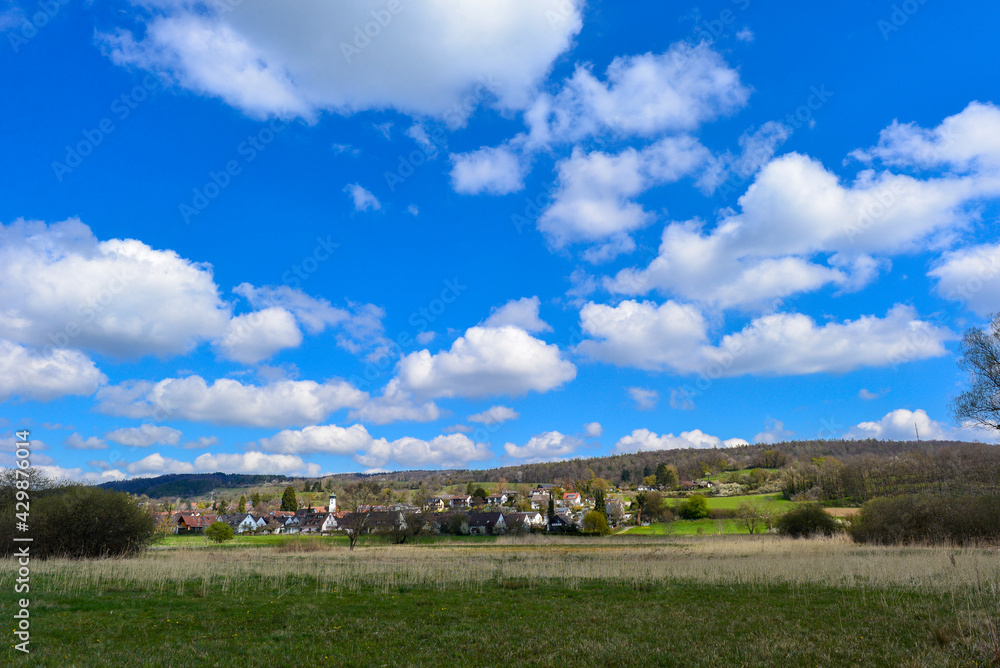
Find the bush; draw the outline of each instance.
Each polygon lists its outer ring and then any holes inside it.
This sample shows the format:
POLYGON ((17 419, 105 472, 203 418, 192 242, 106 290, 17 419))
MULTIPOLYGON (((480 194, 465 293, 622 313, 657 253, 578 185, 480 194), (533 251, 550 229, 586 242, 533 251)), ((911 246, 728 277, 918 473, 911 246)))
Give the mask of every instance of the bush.
POLYGON ((217 521, 207 527, 204 531, 205 536, 210 540, 217 543, 221 543, 232 539, 234 535, 233 529, 228 523, 217 521))
POLYGON ((610 533, 610 529, 605 516, 601 513, 595 510, 587 513, 584 518, 583 525, 584 532, 595 533, 602 535, 606 535, 610 533))
MULTIPOLYGON (((88 486, 72 484, 53 488, 30 491, 29 536, 35 540, 31 543, 31 557, 43 559, 53 557, 86 558, 129 556, 137 554, 149 546, 156 537, 156 521, 151 514, 139 506, 129 494, 88 486)), ((5 487, 0 495, 0 543, 0 554, 11 555, 16 547, 10 535, 15 525, 15 490, 5 487)))
POLYGON ((964 496, 942 496, 910 495, 897 497, 875 499, 865 503, 850 527, 850 533, 855 542, 882 544, 936 543, 951 543, 960 545, 977 540, 1000 540, 1000 495, 964 496))
POLYGON ((694 494, 678 504, 677 509, 678 515, 683 519, 696 520, 708 517, 709 513, 706 499, 703 495, 694 494))
POLYGON ((819 503, 810 503, 789 511, 777 519, 776 525, 779 533, 797 538, 821 534, 829 536, 839 530, 839 526, 835 518, 826 513, 819 503))

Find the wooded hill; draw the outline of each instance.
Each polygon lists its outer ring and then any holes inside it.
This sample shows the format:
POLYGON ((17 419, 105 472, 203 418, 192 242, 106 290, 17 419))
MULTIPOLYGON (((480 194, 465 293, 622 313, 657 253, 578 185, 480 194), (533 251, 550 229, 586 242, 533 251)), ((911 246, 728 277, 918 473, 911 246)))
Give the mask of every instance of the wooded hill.
POLYGON ((218 473, 203 474, 171 474, 148 478, 139 478, 103 483, 98 487, 140 495, 145 495, 152 498, 173 497, 191 497, 206 494, 217 489, 232 488, 281 483, 291 479, 283 475, 230 474, 218 473))
MULTIPOLYGON (((868 498, 914 492, 971 493, 1000 489, 1000 446, 954 441, 887 441, 869 440, 815 440, 741 446, 732 448, 660 450, 563 461, 526 464, 483 470, 421 470, 371 474, 347 473, 324 477, 336 487, 363 478, 382 481, 396 487, 416 487, 423 483, 432 490, 448 485, 506 480, 511 484, 549 482, 572 483, 596 476, 618 486, 634 486, 653 473, 661 462, 676 467, 681 480, 694 480, 722 472, 756 468, 781 470, 785 494, 862 502, 868 498)), ((274 475, 213 474, 173 475, 106 483, 101 486, 155 498, 199 496, 216 489, 282 484, 303 485, 305 479, 274 475)))

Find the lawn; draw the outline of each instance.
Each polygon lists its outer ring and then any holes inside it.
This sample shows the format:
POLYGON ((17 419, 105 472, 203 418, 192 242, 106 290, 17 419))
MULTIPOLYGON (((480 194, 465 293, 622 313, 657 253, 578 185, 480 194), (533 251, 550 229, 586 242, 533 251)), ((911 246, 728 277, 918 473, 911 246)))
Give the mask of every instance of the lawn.
MULTIPOLYGON (((861 548, 844 541, 794 541, 773 537, 733 536, 675 539, 628 535, 601 539, 537 537, 496 539, 487 549, 478 545, 366 547, 351 553, 336 545, 318 551, 286 552, 274 546, 159 550, 135 559, 81 563, 60 561, 32 562, 31 655, 7 650, 7 665, 151 666, 234 665, 509 665, 816 666, 985 665, 989 660, 986 611, 998 601, 973 596, 972 584, 1000 577, 1000 561, 988 550, 861 548)), ((14 562, 0 563, 0 605, 13 610, 14 562)))
POLYGON ((703 520, 678 520, 668 523, 655 523, 645 526, 631 527, 624 535, 677 536, 708 535, 719 534, 719 527, 721 522, 722 534, 749 534, 745 524, 734 519, 720 520, 701 519, 703 520))
POLYGON ((792 508, 796 503, 783 499, 780 493, 775 494, 749 495, 722 497, 706 496, 707 503, 709 509, 735 509, 742 503, 746 501, 759 501, 764 503, 773 504, 778 511, 784 512, 792 508))

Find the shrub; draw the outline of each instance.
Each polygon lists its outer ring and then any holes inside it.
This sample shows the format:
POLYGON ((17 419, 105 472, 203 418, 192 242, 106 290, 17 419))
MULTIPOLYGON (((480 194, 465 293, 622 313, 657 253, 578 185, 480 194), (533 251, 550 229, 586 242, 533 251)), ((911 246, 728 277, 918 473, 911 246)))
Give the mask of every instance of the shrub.
POLYGON ((855 541, 861 543, 892 544, 927 543, 952 543, 961 545, 976 540, 1000 540, 1000 495, 962 496, 944 496, 910 495, 897 497, 873 499, 865 504, 850 526, 850 534, 855 541))
POLYGON ((709 514, 706 497, 696 494, 677 504, 677 514, 683 519, 688 519, 693 520, 706 518, 709 514))
POLYGON ((207 527, 204 531, 205 536, 210 540, 217 543, 221 543, 232 539, 234 535, 233 529, 228 523, 217 521, 207 527))
POLYGON ((610 529, 605 516, 601 513, 595 510, 587 513, 584 518, 583 525, 584 532, 595 533, 602 535, 606 535, 610 533, 610 529))
MULTIPOLYGON (((157 521, 128 494, 77 484, 71 484, 47 489, 30 491, 30 535, 34 540, 31 545, 31 556, 42 559, 54 557, 87 558, 129 556, 139 553, 150 545, 156 537, 157 521)), ((15 525, 15 494, 6 488, 0 496, 0 534, 9 534, 15 525)), ((15 544, 11 536, 3 535, 1 555, 13 554, 15 544)))
POLYGON ((791 536, 795 538, 812 536, 816 534, 831 535, 840 529, 836 519, 826 513, 819 503, 810 503, 789 511, 780 517, 776 523, 777 529, 781 534, 791 536))

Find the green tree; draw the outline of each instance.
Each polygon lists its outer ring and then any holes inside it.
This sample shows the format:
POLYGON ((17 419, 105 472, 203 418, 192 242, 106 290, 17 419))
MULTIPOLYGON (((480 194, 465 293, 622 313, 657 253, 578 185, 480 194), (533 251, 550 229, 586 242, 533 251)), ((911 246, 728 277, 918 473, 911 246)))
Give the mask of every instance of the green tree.
POLYGON ((487 491, 482 487, 477 487, 472 494, 473 500, 474 505, 484 505, 489 495, 487 491))
POLYGON ((218 509, 218 514, 225 514, 227 506, 227 502, 224 498, 219 500, 218 509))
POLYGON ((547 519, 550 524, 554 521, 556 516, 554 500, 553 496, 550 494, 548 501, 547 515, 547 519))
POLYGON ((597 489, 594 494, 595 511, 601 514, 605 519, 605 523, 607 523, 607 509, 606 505, 605 494, 602 489, 597 489))
POLYGON ((238 513, 246 513, 246 499, 245 495, 241 495, 238 504, 238 513))
POLYGON ((952 411, 955 420, 961 424, 970 422, 991 429, 1000 430, 1000 401, 996 400, 1000 384, 1000 313, 992 316, 988 331, 978 328, 973 328, 966 331, 961 344, 961 357, 958 365, 969 374, 969 388, 953 400, 952 411))
POLYGON ((658 485, 665 489, 676 489, 679 485, 679 477, 676 467, 661 462, 657 467, 656 472, 656 480, 658 485))
POLYGON ((259 492, 254 492, 251 496, 251 505, 255 507, 261 503, 261 496, 259 492))
MULTIPOLYGON (((30 483, 30 523, 32 542, 30 548, 30 558, 43 559, 53 557, 76 558, 94 558, 132 556, 144 551, 157 537, 157 521, 146 508, 140 507, 135 497, 128 494, 85 485, 56 483, 47 479, 42 472, 27 468, 30 483)), ((14 543, 16 514, 24 511, 25 501, 18 498, 18 483, 24 481, 16 479, 14 470, 6 469, 0 476, 0 556, 10 556, 24 543, 14 543)))
POLYGON ((282 497, 280 509, 283 511, 291 511, 293 512, 298 510, 298 504, 294 488, 291 485, 285 488, 282 497))
POLYGON ((610 529, 605 516, 595 510, 589 512, 584 516, 583 527, 584 531, 590 533, 597 533, 601 535, 606 535, 610 533, 610 529))
POLYGON ((204 531, 206 538, 217 543, 221 543, 232 539, 234 535, 233 529, 228 523, 217 521, 207 527, 204 531))
POLYGON ((838 530, 839 526, 834 518, 827 513, 819 503, 809 503, 789 511, 780 517, 776 523, 779 532, 784 535, 788 535, 795 538, 811 536, 820 533, 829 536, 838 530))
POLYGON ((708 516, 708 509, 706 497, 696 494, 689 497, 678 506, 678 513, 684 519, 692 519, 690 520, 702 519, 708 516))

